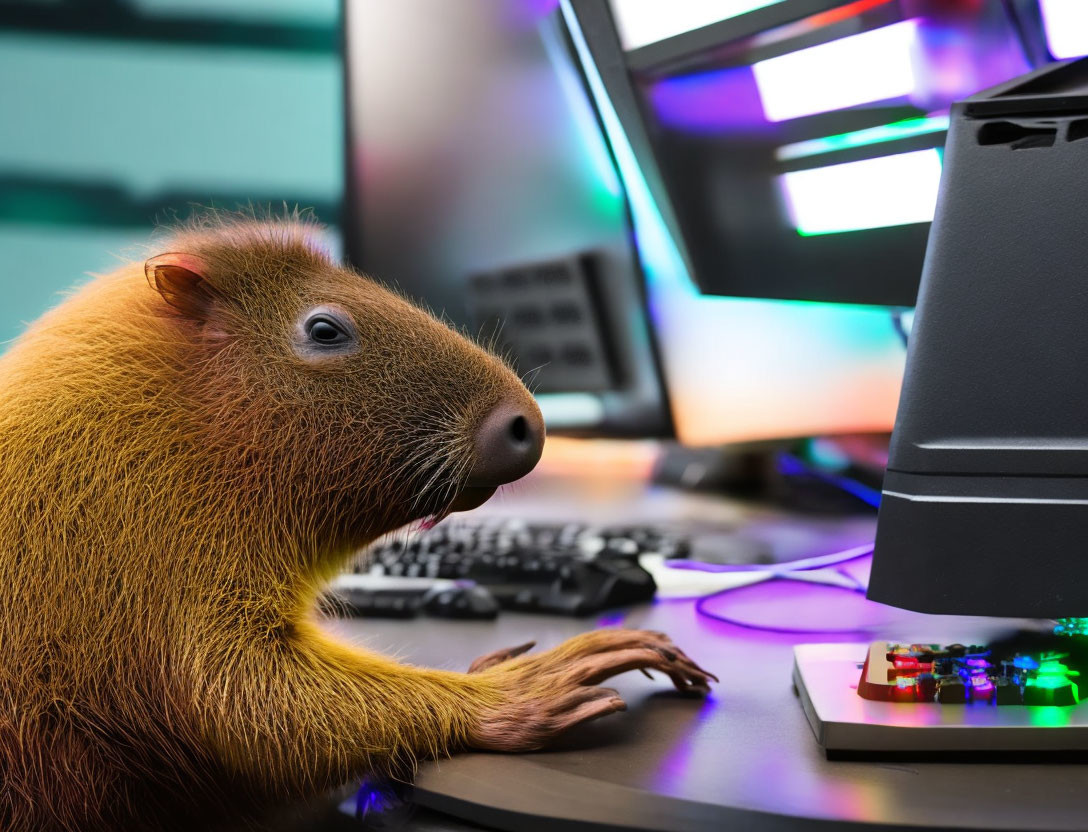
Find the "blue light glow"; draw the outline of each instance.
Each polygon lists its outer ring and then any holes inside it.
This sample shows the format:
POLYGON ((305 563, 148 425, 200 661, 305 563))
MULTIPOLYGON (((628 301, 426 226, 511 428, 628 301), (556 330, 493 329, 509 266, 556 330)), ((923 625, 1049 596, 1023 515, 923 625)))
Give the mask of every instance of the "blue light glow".
POLYGON ((545 49, 570 110, 583 145, 597 175, 597 179, 611 195, 618 198, 622 196, 622 187, 604 139, 601 134, 591 103, 586 97, 583 85, 568 57, 564 46, 560 44, 554 28, 550 26, 539 26, 539 32, 545 49))

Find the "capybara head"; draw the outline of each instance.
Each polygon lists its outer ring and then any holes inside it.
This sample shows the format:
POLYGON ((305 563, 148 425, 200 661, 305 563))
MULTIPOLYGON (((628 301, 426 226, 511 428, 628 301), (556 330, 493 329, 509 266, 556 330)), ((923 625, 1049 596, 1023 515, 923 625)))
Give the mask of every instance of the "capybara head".
POLYGON ((343 552, 407 522, 480 505, 499 486, 524 476, 539 459, 545 434, 540 412, 527 390, 503 362, 377 282, 336 264, 312 242, 314 228, 300 222, 216 221, 182 230, 144 264, 153 304, 162 313, 148 339, 163 339, 193 413, 206 421, 209 454, 226 455, 241 481, 256 492, 274 493, 283 511, 294 516, 320 546, 343 552))

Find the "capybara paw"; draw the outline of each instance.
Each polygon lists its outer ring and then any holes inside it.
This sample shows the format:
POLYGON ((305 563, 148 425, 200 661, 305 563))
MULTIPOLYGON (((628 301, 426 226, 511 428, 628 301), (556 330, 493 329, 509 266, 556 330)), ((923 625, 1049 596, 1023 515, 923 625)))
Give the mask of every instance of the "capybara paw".
POLYGON ((611 713, 626 709, 626 704, 613 689, 589 686, 579 686, 547 694, 539 694, 530 699, 523 700, 516 698, 485 713, 470 736, 470 745, 476 749, 507 752, 530 751, 543 747, 548 741, 573 727, 611 713))
POLYGON ((703 694, 708 693, 710 680, 717 682, 718 678, 698 665, 666 635, 655 631, 620 629, 608 629, 588 632, 572 638, 541 658, 549 657, 563 668, 565 674, 574 674, 582 684, 595 684, 629 670, 657 670, 667 675, 679 691, 703 694))
POLYGON ((523 654, 536 645, 534 640, 521 645, 497 650, 479 657, 473 661, 468 669, 467 673, 478 673, 503 662, 523 654))
POLYGON ((506 700, 483 714, 470 741, 473 747, 506 751, 530 750, 541 747, 551 738, 576 725, 625 708, 625 704, 615 691, 597 686, 606 679, 630 670, 657 670, 667 675, 679 691, 704 695, 709 689, 709 682, 718 678, 694 662, 664 634, 649 631, 609 629, 584 633, 542 654, 517 657, 531 648, 531 644, 494 652, 475 661, 469 672, 482 672, 494 680, 506 700))

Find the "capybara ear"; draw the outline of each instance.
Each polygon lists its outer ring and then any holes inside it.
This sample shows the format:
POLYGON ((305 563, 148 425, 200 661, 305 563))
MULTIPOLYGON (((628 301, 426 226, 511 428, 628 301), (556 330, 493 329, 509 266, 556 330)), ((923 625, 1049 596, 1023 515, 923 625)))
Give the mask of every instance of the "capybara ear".
POLYGON ((183 315, 196 320, 206 320, 216 295, 207 278, 208 270, 206 263, 198 256, 181 253, 166 253, 148 259, 145 263, 145 274, 151 287, 158 291, 168 305, 183 315))

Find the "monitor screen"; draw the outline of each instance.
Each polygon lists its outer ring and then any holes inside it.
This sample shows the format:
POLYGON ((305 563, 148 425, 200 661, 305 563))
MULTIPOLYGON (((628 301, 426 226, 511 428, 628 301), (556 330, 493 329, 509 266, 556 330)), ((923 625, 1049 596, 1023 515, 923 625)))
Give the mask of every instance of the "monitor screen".
POLYGON ((860 0, 850 3, 815 0, 679 0, 668 9, 635 0, 564 0, 563 8, 596 86, 595 96, 630 192, 647 276, 649 302, 677 434, 692 444, 892 429, 904 362, 904 325, 915 299, 940 173, 950 103, 1050 60, 1043 12, 1074 14, 1060 3, 934 2, 927 0, 860 0))
POLYGON ((950 103, 1030 70, 1021 32, 1005 3, 937 0, 871 0, 821 4, 800 0, 772 3, 694 4, 731 8, 734 14, 682 34, 666 27, 662 41, 645 44, 654 15, 648 4, 611 0, 631 84, 666 198, 676 219, 676 231, 696 284, 705 294, 909 306, 914 303, 942 168, 942 153, 950 103), (691 39, 708 28, 715 35, 710 42, 691 39))
POLYGON ((344 2, 348 173, 345 249, 356 267, 399 288, 464 329, 496 343, 515 363, 539 398, 548 426, 606 434, 653 435, 668 431, 668 417, 657 372, 626 196, 555 2, 544 0, 397 0, 393 2, 344 2))

